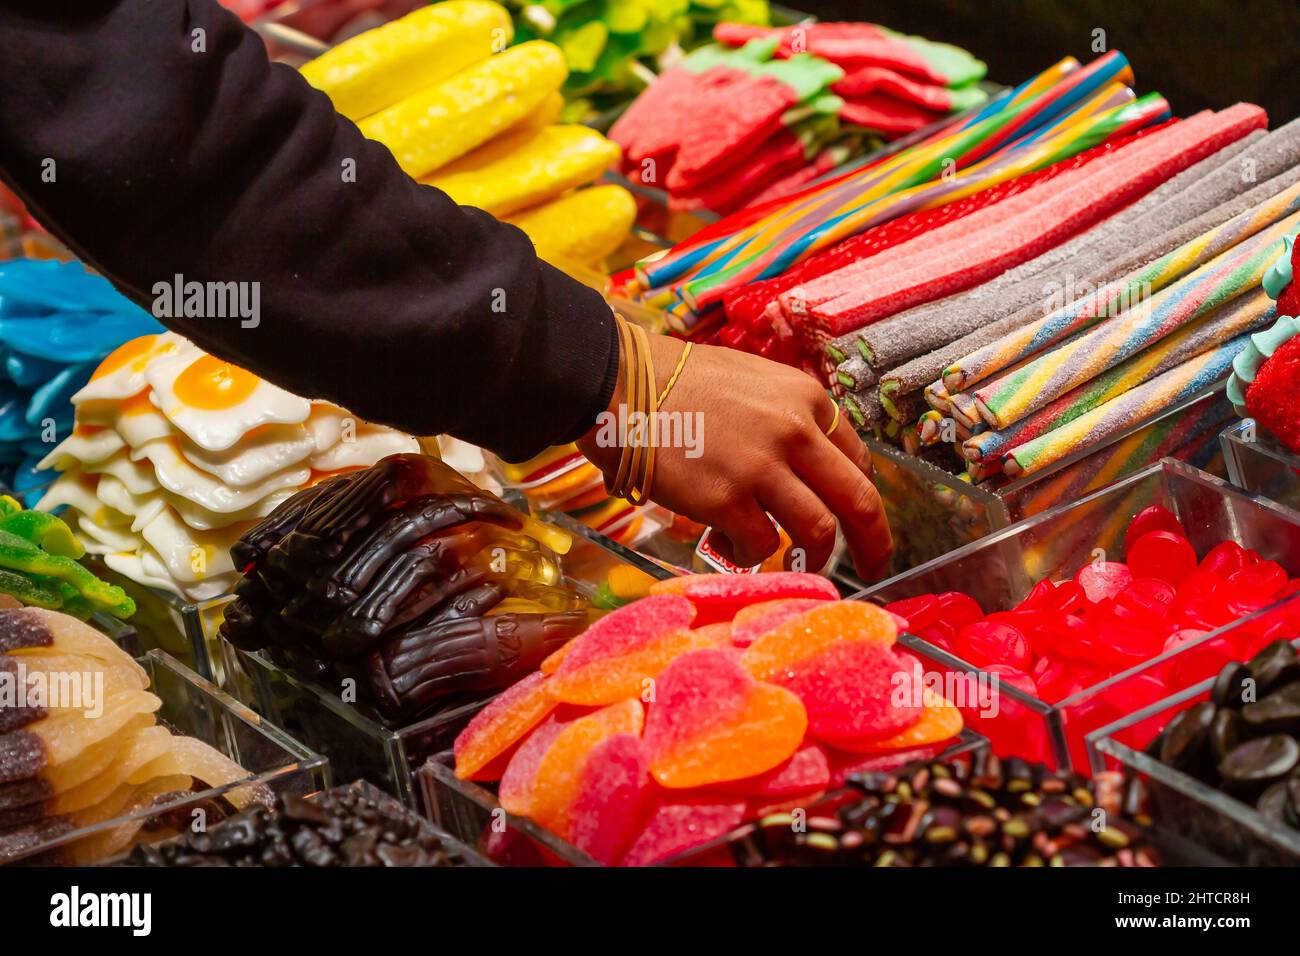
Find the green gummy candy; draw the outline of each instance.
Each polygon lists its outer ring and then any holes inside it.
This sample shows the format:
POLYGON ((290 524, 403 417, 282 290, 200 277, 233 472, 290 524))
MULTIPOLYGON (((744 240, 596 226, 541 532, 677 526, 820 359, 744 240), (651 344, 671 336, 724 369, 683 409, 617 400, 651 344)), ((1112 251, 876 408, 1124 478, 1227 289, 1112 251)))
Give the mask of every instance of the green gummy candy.
POLYGON ((118 616, 131 613, 125 609, 134 606, 121 588, 104 582, 71 558, 47 553, 31 542, 9 531, 0 529, 0 569, 5 569, 38 579, 46 578, 67 583, 92 604, 118 616))
POLYGON ((84 555, 84 548, 76 538, 67 524, 55 515, 33 510, 20 510, 0 517, 0 529, 14 534, 51 554, 76 559, 84 555))
POLYGON ((51 610, 61 610, 65 600, 60 590, 52 584, 39 582, 16 572, 0 568, 0 592, 9 594, 25 605, 51 610))

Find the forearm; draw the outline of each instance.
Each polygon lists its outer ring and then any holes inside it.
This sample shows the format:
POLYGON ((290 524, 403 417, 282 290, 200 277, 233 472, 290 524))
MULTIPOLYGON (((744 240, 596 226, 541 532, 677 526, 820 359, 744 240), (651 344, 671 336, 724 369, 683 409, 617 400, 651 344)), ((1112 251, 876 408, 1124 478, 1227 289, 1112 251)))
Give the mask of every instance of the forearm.
POLYGON ((162 318, 201 346, 300 394, 332 400, 367 418, 423 434, 449 432, 516 458, 582 433, 608 401, 617 367, 612 317, 598 295, 538 261, 525 235, 408 178, 383 147, 365 139, 292 69, 267 62, 261 40, 210 0, 0 0, 0 168, 35 215, 135 300, 151 308, 157 282, 256 283, 260 308, 256 325, 236 315, 162 318))

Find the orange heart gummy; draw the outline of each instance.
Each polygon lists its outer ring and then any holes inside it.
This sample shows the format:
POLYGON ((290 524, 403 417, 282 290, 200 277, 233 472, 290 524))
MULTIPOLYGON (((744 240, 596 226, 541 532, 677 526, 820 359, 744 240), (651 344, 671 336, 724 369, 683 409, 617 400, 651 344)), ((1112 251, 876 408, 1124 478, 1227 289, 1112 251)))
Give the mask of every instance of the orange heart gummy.
POLYGON ((740 665, 733 651, 703 649, 680 656, 659 677, 646 722, 645 744, 653 777, 664 788, 683 789, 757 776, 777 766, 793 754, 803 740, 808 721, 800 699, 783 688, 753 680, 740 665))
POLYGON ((738 611, 732 623, 732 637, 735 645, 742 648, 751 645, 753 641, 792 618, 824 605, 825 601, 818 599, 780 599, 747 606, 738 611))
POLYGON ((517 816, 531 816, 533 786, 539 766, 551 745, 563 730, 578 719, 591 713, 590 709, 559 705, 514 749, 498 784, 498 801, 506 811, 517 816))
POLYGON ((611 705, 579 718, 564 728, 550 744, 540 762, 532 786, 530 817, 566 840, 570 838, 569 815, 580 792, 584 765, 594 749, 606 739, 619 734, 641 735, 644 722, 644 709, 637 699, 629 699, 611 705))
POLYGON ((895 736, 886 739, 873 741, 868 745, 870 752, 886 752, 909 749, 950 739, 961 733, 963 722, 960 710, 944 698, 926 688, 923 697, 925 706, 919 720, 895 736))
POLYGON ((675 658, 691 650, 716 645, 710 634, 687 630, 694 613, 693 607, 683 597, 664 595, 644 599, 609 614, 573 641, 547 687, 554 698, 567 703, 599 706, 642 695, 650 682, 675 658))
POLYGON ((498 768, 491 765, 551 712, 557 701, 544 689, 545 675, 535 672, 508 688, 486 705, 457 736, 453 746, 456 776, 461 779, 499 780, 498 768))
POLYGON ((743 653, 742 662, 751 675, 761 680, 769 680, 791 672, 798 663, 812 657, 832 644, 842 641, 868 641, 892 645, 897 637, 897 627, 893 616, 875 604, 859 601, 830 602, 789 619, 755 640, 743 653))

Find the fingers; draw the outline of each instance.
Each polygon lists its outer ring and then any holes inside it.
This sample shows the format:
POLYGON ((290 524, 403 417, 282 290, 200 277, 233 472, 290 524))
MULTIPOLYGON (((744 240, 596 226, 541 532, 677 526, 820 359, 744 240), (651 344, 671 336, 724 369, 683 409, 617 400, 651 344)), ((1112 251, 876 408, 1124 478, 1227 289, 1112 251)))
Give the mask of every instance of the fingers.
POLYGON ((850 460, 837 444, 823 435, 817 435, 799 445, 792 457, 792 464, 796 473, 839 520, 855 562, 858 573, 864 580, 871 580, 881 573, 892 549, 892 537, 879 494, 858 463, 850 460))
POLYGON ((709 543, 726 558, 741 567, 753 567, 775 552, 780 544, 779 535, 771 521, 753 498, 734 500, 714 521, 709 543))
POLYGON ((782 479, 766 485, 760 493, 760 500, 766 509, 789 535, 793 546, 786 557, 787 570, 799 557, 803 559, 798 570, 816 572, 826 565, 833 551, 836 537, 836 523, 834 517, 824 503, 797 477, 783 469, 782 479))
POLYGON ((874 477, 873 464, 869 450, 856 432, 849 417, 829 395, 825 401, 818 401, 814 406, 814 419, 821 432, 870 480, 874 477))

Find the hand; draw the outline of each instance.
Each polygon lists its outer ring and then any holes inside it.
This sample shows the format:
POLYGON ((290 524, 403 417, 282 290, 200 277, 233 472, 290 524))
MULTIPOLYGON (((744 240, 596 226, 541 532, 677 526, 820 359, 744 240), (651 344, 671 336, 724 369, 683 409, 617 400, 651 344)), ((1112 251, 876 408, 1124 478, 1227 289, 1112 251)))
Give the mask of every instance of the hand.
MULTIPOLYGON (((824 433, 834 419, 834 402, 807 373, 749 354, 720 347, 696 345, 660 413, 680 415, 666 435, 662 423, 650 498, 673 511, 715 528, 711 543, 740 566, 754 566, 777 550, 780 538, 764 512, 775 518, 806 557, 805 568, 818 569, 827 562, 834 546, 837 517, 848 542, 859 576, 868 581, 880 574, 892 549, 892 538, 878 492, 872 483, 871 456, 848 421, 841 421, 829 438, 824 433)), ((578 442, 585 455, 609 477, 616 471, 622 448, 607 441, 598 425, 578 442)), ((660 393, 667 382, 685 345, 677 339, 656 335, 649 338, 660 393)), ((626 397, 621 376, 608 410, 616 416, 626 397)))

